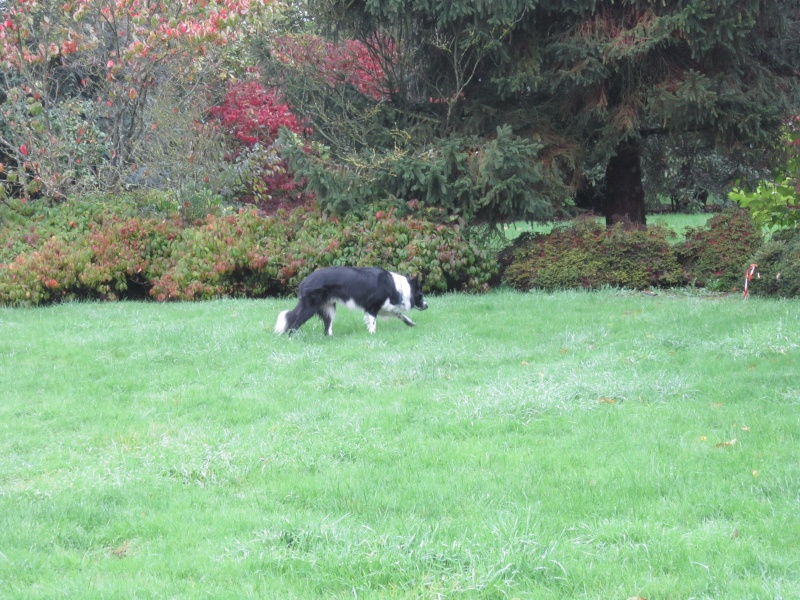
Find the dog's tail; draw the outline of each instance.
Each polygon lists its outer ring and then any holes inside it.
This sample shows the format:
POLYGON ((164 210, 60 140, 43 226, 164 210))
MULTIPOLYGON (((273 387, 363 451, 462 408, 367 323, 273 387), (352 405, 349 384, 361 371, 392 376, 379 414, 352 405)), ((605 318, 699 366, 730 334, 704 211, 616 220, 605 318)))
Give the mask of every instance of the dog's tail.
POLYGON ((274 331, 277 334, 283 334, 287 332, 289 327, 289 323, 287 317, 290 311, 282 311, 278 316, 274 331))

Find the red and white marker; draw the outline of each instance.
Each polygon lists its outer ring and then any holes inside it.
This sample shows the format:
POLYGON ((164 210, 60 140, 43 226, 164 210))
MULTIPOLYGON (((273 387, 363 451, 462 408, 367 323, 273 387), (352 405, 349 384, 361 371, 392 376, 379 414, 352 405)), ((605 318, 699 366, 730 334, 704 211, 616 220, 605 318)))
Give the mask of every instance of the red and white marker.
POLYGON ((756 271, 758 265, 755 263, 751 263, 749 267, 746 272, 744 289, 743 300, 747 298, 749 290, 749 283, 756 271))

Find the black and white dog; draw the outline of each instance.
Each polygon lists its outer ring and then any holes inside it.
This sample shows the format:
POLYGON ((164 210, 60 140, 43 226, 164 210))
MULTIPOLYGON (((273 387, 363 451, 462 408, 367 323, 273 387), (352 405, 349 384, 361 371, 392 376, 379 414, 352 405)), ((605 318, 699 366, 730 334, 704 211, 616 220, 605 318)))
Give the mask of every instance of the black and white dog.
POLYGON ((314 271, 301 282, 298 289, 298 304, 293 310, 280 312, 275 328, 276 333, 290 333, 296 331, 307 321, 316 314, 323 320, 326 335, 332 335, 332 327, 338 301, 348 308, 364 310, 364 319, 369 333, 375 333, 377 316, 384 315, 397 317, 410 327, 416 324, 403 313, 412 309, 425 310, 428 306, 423 297, 418 277, 410 278, 378 268, 363 268, 343 266, 333 266, 314 271))

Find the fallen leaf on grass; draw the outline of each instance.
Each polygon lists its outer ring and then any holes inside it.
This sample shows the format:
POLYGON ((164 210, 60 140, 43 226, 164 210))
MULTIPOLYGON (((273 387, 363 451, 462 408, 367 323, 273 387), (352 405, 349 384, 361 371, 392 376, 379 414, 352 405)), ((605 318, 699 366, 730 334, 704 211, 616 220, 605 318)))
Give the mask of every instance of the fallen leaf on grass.
POLYGON ((704 436, 700 436, 696 439, 699 441, 707 441, 707 436, 702 435, 704 436))
POLYGON ((603 397, 599 398, 598 403, 609 404, 614 404, 618 401, 616 399, 607 397, 603 397))
POLYGON ((735 438, 730 440, 719 443, 714 446, 717 448, 728 447, 736 445, 737 441, 737 439, 735 438))
POLYGON ((741 429, 743 431, 750 431, 751 429, 750 427, 746 426, 742 426, 741 429))
POLYGON ((121 545, 111 550, 111 553, 118 558, 123 558, 129 555, 130 550, 129 547, 129 543, 125 540, 121 545))

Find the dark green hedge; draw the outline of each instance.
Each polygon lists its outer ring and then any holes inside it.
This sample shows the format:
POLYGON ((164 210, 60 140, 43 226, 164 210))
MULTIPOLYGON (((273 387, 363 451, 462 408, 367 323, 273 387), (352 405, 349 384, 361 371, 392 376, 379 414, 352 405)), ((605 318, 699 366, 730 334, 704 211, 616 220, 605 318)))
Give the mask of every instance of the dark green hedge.
POLYGON ((657 225, 645 229, 625 229, 621 223, 609 229, 592 219, 579 219, 567 225, 557 226, 550 234, 521 236, 512 248, 501 254, 501 261, 506 267, 504 278, 513 287, 524 290, 538 288, 547 290, 573 288, 595 289, 605 286, 626 287, 636 289, 690 285, 721 291, 741 290, 746 270, 763 240, 753 223, 748 210, 735 209, 714 216, 702 227, 687 229, 684 242, 674 244, 675 233, 657 225))
POLYGON ((620 224, 610 228, 590 219, 580 219, 569 225, 556 227, 550 234, 521 236, 511 252, 511 259, 504 276, 509 285, 522 290, 537 288, 549 290, 572 288, 596 289, 605 286, 616 286, 640 289, 656 286, 677 285, 681 280, 681 270, 669 239, 671 232, 658 226, 646 229, 628 230, 620 224))
POLYGON ((753 221, 750 212, 744 209, 732 209, 714 216, 702 227, 688 229, 684 243, 678 247, 678 258, 683 266, 685 279, 690 284, 721 291, 742 290, 745 272, 754 254, 761 245, 763 238, 753 221))
POLYGON ((751 294, 760 295, 786 297, 800 297, 800 229, 791 229, 777 233, 754 254, 752 261, 758 265, 757 269, 758 277, 751 281, 751 294))

